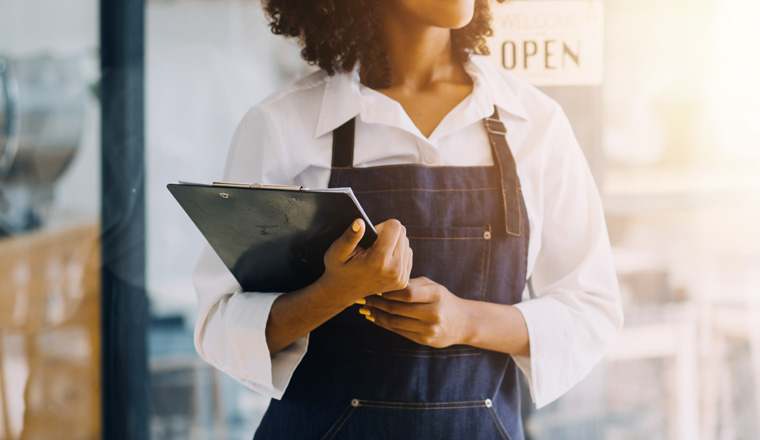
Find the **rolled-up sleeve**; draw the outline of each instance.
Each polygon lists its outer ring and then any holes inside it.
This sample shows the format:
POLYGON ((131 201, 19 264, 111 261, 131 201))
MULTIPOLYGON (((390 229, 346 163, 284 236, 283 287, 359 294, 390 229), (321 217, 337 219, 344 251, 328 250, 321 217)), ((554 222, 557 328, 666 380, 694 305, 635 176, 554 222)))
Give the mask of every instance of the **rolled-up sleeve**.
POLYGON ((540 247, 531 276, 536 297, 516 305, 525 318, 530 339, 530 357, 514 356, 515 361, 528 379, 533 399, 537 407, 543 407, 563 394, 587 375, 602 358, 619 333, 623 323, 623 317, 617 279, 613 265, 609 240, 599 193, 585 159, 564 113, 559 108, 549 124, 552 132, 541 179, 540 191, 542 211, 540 231, 530 231, 540 234, 540 247))
MULTIPOLYGON (((269 352, 265 333, 266 325, 273 302, 282 293, 245 292, 214 251, 207 245, 199 259, 193 278, 199 304, 199 313, 195 328, 194 339, 196 350, 202 359, 259 393, 277 399, 281 398, 296 368, 307 351, 308 334, 273 356, 269 352)), ((266 114, 254 108, 242 120, 235 134, 230 149, 224 179, 233 182, 289 183, 290 178, 283 171, 285 160, 277 142, 279 138, 275 128, 266 114)))

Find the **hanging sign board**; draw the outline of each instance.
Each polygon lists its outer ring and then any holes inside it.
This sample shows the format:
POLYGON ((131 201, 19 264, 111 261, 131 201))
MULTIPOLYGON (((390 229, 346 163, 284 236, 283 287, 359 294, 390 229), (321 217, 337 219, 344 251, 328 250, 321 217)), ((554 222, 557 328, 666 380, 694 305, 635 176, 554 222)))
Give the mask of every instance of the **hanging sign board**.
POLYGON ((500 4, 492 3, 493 27, 494 35, 488 39, 491 60, 497 65, 534 85, 546 86, 573 85, 593 85, 602 83, 603 69, 603 3, 598 0, 513 0, 500 4))

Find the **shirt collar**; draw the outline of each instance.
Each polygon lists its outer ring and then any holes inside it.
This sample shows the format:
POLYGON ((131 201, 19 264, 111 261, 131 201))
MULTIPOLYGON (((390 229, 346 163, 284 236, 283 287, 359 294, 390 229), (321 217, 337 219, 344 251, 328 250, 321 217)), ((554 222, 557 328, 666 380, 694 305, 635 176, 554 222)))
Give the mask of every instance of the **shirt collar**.
MULTIPOLYGON (((361 84, 357 66, 353 71, 327 77, 324 93, 314 136, 318 138, 330 132, 358 115, 366 122, 386 123, 420 135, 419 132, 406 115, 400 105, 386 96, 361 84), (376 104, 398 106, 397 112, 384 112, 376 111, 376 104)), ((499 71, 487 58, 475 55, 463 66, 473 80, 473 92, 463 103, 475 106, 478 119, 492 115, 494 106, 498 107, 502 118, 509 115, 524 120, 528 119, 527 112, 520 102, 512 86, 499 71)), ((439 137, 446 134, 437 129, 430 137, 439 137)), ((448 118, 444 118, 440 128, 444 129, 448 118)), ((459 121, 465 124, 475 121, 459 121)))
POLYGON ((491 110, 491 114, 494 106, 498 107, 500 111, 500 116, 505 117, 504 113, 523 120, 527 121, 529 118, 528 112, 522 104, 515 90, 515 84, 508 80, 504 73, 487 58, 484 56, 474 55, 470 57, 470 60, 463 66, 473 79, 475 86, 481 80, 481 87, 473 89, 473 95, 478 96, 483 95, 482 101, 491 110))
POLYGON ((327 77, 322 101, 315 132, 313 137, 317 138, 335 129, 359 114, 362 106, 360 89, 361 85, 359 80, 358 65, 352 72, 337 74, 327 77))

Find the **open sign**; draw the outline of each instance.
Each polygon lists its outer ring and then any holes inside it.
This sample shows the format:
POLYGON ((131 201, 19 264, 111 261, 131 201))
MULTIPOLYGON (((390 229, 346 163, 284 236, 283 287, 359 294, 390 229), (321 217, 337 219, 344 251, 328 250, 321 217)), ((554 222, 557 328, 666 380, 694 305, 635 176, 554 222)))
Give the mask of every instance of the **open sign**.
POLYGON ((589 85, 601 83, 603 74, 603 3, 595 0, 559 1, 532 0, 528 1, 515 1, 493 6, 493 23, 494 35, 488 41, 492 62, 535 85, 589 85))
POLYGON ((533 67, 536 63, 540 63, 540 67, 546 70, 567 69, 573 67, 580 68, 581 41, 577 40, 573 42, 548 39, 543 41, 527 40, 520 42, 506 41, 502 44, 501 65, 508 70, 517 69, 518 63, 522 64, 521 69, 528 70, 533 67))

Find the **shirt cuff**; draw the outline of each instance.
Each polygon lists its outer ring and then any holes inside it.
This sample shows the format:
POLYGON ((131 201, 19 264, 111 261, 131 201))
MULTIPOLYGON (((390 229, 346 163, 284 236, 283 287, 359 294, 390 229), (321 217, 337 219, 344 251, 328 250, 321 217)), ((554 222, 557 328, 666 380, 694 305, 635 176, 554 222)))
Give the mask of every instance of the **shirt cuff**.
POLYGON ((547 296, 522 302, 514 305, 522 313, 525 320, 529 336, 530 356, 512 356, 515 362, 525 376, 528 382, 532 399, 538 409, 542 408, 558 398, 571 388, 577 381, 578 375, 567 369, 572 369, 572 361, 575 339, 574 324, 564 305, 547 296))
POLYGON ((264 396, 278 400, 282 398, 292 376, 295 370, 300 363, 307 350, 309 337, 309 333, 265 361, 262 357, 262 363, 261 367, 270 371, 270 381, 267 383, 256 383, 228 373, 234 378, 252 390, 264 396))
POLYGON ((205 324, 205 333, 211 333, 202 336, 204 358, 221 370, 253 390, 270 398, 281 399, 295 370, 305 354, 308 346, 308 334, 271 357, 266 339, 266 325, 272 305, 280 293, 262 293, 238 292, 219 302, 217 310, 210 313, 205 324), (213 334, 215 328, 223 328, 223 334, 213 334))

